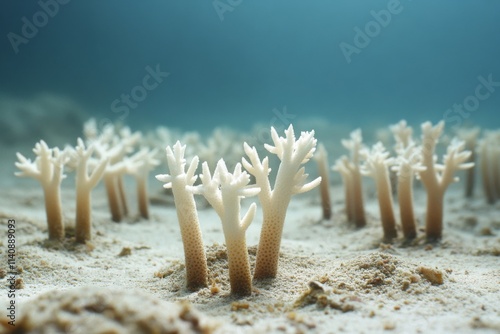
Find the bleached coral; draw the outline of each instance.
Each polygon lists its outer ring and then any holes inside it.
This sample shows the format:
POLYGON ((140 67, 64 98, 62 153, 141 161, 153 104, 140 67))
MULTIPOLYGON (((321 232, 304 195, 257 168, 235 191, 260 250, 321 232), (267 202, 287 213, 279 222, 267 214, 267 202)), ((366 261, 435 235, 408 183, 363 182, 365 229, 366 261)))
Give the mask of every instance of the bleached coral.
POLYGON ((220 217, 223 227, 227 250, 231 293, 242 296, 250 295, 252 291, 252 284, 249 260, 245 237, 245 232, 252 221, 256 210, 256 204, 252 203, 249 209, 242 219, 240 213, 241 206, 240 202, 242 198, 257 195, 260 191, 259 187, 249 186, 250 178, 247 172, 242 170, 239 162, 235 167, 233 173, 229 172, 223 159, 219 159, 212 178, 207 162, 203 162, 203 172, 200 176, 203 184, 193 187, 187 187, 196 194, 202 194, 212 206, 220 217))
POLYGON ((54 240, 62 240, 65 235, 65 228, 63 219, 61 203, 60 187, 62 180, 67 176, 63 173, 64 165, 70 160, 66 151, 60 151, 57 147, 52 149, 42 140, 36 144, 33 150, 37 157, 34 162, 24 157, 21 153, 17 153, 18 162, 14 163, 20 171, 14 174, 20 177, 30 177, 39 181, 43 188, 47 221, 49 232, 49 239, 54 240))
MULTIPOLYGON (((478 137, 481 131, 479 127, 475 127, 471 128, 458 128, 456 132, 458 138, 465 141, 465 148, 472 152, 467 162, 476 162, 476 149, 478 137)), ((473 196, 475 185, 475 177, 476 167, 474 166, 465 171, 465 196, 469 198, 473 196)))
POLYGON ((376 184, 381 220, 384 232, 384 239, 391 240, 397 237, 396 222, 394 215, 392 192, 389 177, 389 166, 393 165, 394 159, 388 156, 389 155, 382 143, 379 142, 373 146, 371 150, 365 150, 361 153, 365 156, 365 162, 361 169, 361 174, 374 178, 376 184))
POLYGON ((126 164, 127 166, 127 173, 131 174, 135 177, 139 212, 140 216, 146 219, 149 219, 149 210, 148 187, 148 178, 149 172, 159 165, 160 161, 157 158, 158 151, 155 149, 151 150, 145 147, 144 147, 125 160, 130 162, 126 164))
POLYGON ((353 168, 349 166, 350 163, 348 158, 346 156, 342 156, 334 162, 336 163, 332 166, 332 170, 337 171, 341 176, 343 182, 344 188, 344 196, 345 210, 346 218, 348 222, 353 222, 355 214, 354 209, 354 203, 352 172, 353 168))
POLYGON ((352 197, 352 219, 357 227, 362 227, 366 225, 366 221, 362 188, 362 179, 360 169, 360 159, 361 161, 360 152, 364 147, 362 141, 362 134, 360 128, 350 133, 350 139, 341 141, 343 146, 350 151, 350 158, 349 163, 344 166, 350 169, 351 181, 350 183, 352 188, 350 192, 352 197))
POLYGON ((427 168, 419 172, 420 178, 427 191, 426 233, 428 239, 438 239, 442 237, 444 195, 446 190, 451 183, 458 181, 458 178, 454 176, 456 171, 471 168, 475 164, 466 162, 471 155, 471 151, 464 151, 465 146, 465 142, 455 139, 451 142, 443 159, 444 165, 436 164, 435 148, 442 133, 444 128, 444 120, 434 126, 429 122, 422 123, 422 164, 427 168))
POLYGON ((328 154, 323 144, 319 144, 318 149, 314 157, 317 164, 318 169, 318 173, 321 177, 320 192, 322 208, 323 215, 323 219, 329 220, 331 217, 332 212, 330 196, 329 171, 328 154))
POLYGON ((207 286, 208 282, 208 272, 205 252, 195 203, 193 193, 186 188, 193 185, 197 178, 195 174, 199 160, 197 156, 192 159, 187 170, 185 170, 186 164, 185 156, 186 146, 177 141, 173 147, 167 146, 166 150, 168 166, 170 174, 165 174, 155 175, 160 182, 164 182, 163 188, 172 188, 184 248, 185 262, 187 278, 187 288, 193 290, 207 286))
POLYGON ((415 216, 413 206, 413 180, 418 173, 424 171, 425 169, 421 162, 422 159, 420 147, 416 147, 412 141, 407 147, 399 149, 397 158, 394 161, 394 165, 390 168, 397 173, 398 179, 398 192, 397 190, 401 222, 404 236, 407 239, 411 239, 415 238, 417 234, 415 216))
POLYGON ((111 125, 104 128, 101 134, 94 140, 89 142, 94 144, 97 153, 99 157, 108 159, 109 163, 105 171, 103 178, 106 190, 112 220, 119 223, 128 212, 128 208, 123 183, 123 176, 129 167, 129 161, 124 159, 127 153, 130 153, 141 138, 141 132, 132 133, 127 126, 118 131, 114 126, 111 125))
POLYGON ((106 157, 101 158, 93 164, 92 169, 89 176, 89 165, 95 146, 91 144, 88 148, 80 137, 77 142, 72 158, 76 167, 76 216, 75 220, 76 224, 76 229, 75 233, 77 242, 84 243, 91 239, 91 199, 90 195, 92 190, 97 184, 102 177, 107 166, 109 159, 106 157))
POLYGON ((311 182, 305 183, 308 175, 302 165, 306 163, 312 158, 317 142, 314 136, 314 131, 301 133, 300 137, 296 140, 292 124, 285 132, 285 137, 279 137, 275 129, 271 127, 271 134, 274 146, 265 144, 265 148, 271 153, 275 154, 280 159, 280 163, 273 188, 271 188, 269 177, 270 170, 268 156, 261 161, 255 147, 250 147, 245 141, 244 149, 249 161, 244 158, 242 160, 244 168, 255 177, 257 186, 260 187, 259 200, 263 210, 263 221, 257 255, 254 278, 258 279, 275 277, 277 273, 280 244, 286 213, 290 200, 293 195, 309 191, 320 184, 321 178, 317 178, 311 182))
POLYGON ((484 194, 488 203, 493 205, 500 197, 500 131, 487 131, 485 134, 483 139, 479 142, 478 151, 480 158, 480 165, 483 188, 484 194))

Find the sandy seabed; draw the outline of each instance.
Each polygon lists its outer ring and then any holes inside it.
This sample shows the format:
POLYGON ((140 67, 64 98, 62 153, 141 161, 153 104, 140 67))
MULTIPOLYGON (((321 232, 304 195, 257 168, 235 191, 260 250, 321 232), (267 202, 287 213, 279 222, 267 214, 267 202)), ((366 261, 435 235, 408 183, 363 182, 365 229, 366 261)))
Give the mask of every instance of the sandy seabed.
MULTIPOLYGON (((488 205, 479 193, 473 200, 465 200, 459 185, 452 186, 446 197, 444 238, 439 244, 426 244, 420 228, 419 237, 412 245, 404 245, 400 239, 390 245, 383 243, 375 192, 366 192, 367 227, 360 229, 347 225, 343 211, 343 190, 340 185, 331 187, 334 214, 331 220, 322 222, 318 190, 294 197, 290 203, 283 235, 278 278, 255 283, 252 296, 238 300, 230 296, 226 255, 221 223, 215 212, 199 199, 198 208, 210 272, 210 286, 197 292, 185 290, 185 279, 183 249, 173 199, 156 184, 152 188, 151 220, 147 221, 135 218, 134 183, 127 183, 131 215, 120 224, 110 221, 104 188, 100 184, 93 192, 93 241, 85 245, 75 245, 70 236, 63 245, 48 242, 42 191, 34 180, 18 183, 7 183, 0 191, 1 204, 0 275, 4 288, 0 298, 4 333, 168 333, 172 332, 229 333, 361 333, 384 332, 407 333, 500 333, 500 223, 499 206, 488 205), (15 220, 16 260, 16 327, 9 326, 6 308, 11 300, 8 295, 10 273, 7 264, 7 222, 10 218, 15 220)), ((62 192, 64 212, 70 234, 74 218, 74 190, 70 181, 64 182, 62 192)), ((247 232, 250 260, 253 269, 262 218, 260 210, 247 232)), ((420 219, 424 213, 425 191, 417 187, 415 194, 416 211, 420 219)), ((245 209, 252 202, 242 202, 245 209)))

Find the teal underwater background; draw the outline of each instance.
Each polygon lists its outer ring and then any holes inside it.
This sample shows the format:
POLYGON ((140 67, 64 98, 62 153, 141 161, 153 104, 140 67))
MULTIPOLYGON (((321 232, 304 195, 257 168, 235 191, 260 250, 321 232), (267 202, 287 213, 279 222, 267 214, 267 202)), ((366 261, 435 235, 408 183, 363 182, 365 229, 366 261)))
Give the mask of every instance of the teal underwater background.
POLYGON ((500 46, 498 42, 500 1, 476 0, 400 0, 339 1, 231 0, 210 1, 43 0, 39 1, 4 1, 0 15, 1 51, 0 74, 0 95, 27 100, 38 94, 47 93, 71 99, 90 115, 104 122, 122 121, 133 126, 151 126, 160 124, 187 130, 208 130, 222 125, 248 131, 254 123, 270 124, 284 115, 292 115, 294 120, 313 118, 354 127, 384 126, 404 118, 414 125, 428 119, 434 122, 444 119, 451 126, 477 124, 491 128, 500 126, 500 46))

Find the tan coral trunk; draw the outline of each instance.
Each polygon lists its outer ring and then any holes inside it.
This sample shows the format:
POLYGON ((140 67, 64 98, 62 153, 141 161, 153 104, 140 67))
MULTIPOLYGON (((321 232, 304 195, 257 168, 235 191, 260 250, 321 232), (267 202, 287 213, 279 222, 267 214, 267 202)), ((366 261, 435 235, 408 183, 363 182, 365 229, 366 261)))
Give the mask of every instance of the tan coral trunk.
POLYGON ((203 245, 201 230, 199 228, 198 221, 196 214, 195 202, 192 196, 184 196, 180 193, 173 197, 177 208, 184 208, 177 210, 177 214, 184 248, 186 271, 187 288, 192 291, 197 290, 198 288, 207 286, 208 282, 208 273, 206 257, 203 245))
POLYGON ((48 226, 49 238, 51 240, 63 240, 65 236, 65 232, 63 218, 60 203, 61 203, 60 194, 60 189, 57 185, 57 187, 44 188, 45 208, 48 226))
POLYGON ((146 182, 147 182, 144 178, 140 177, 141 178, 137 178, 137 194, 138 198, 139 212, 142 218, 149 219, 149 209, 147 191, 147 186, 146 182))
POLYGON ((107 194, 108 202, 111 214, 112 221, 116 222, 120 222, 122 219, 122 210, 120 206, 120 200, 117 194, 117 185, 116 181, 117 181, 116 177, 112 176, 108 176, 104 175, 104 182, 107 194))
POLYGON ((443 214, 443 207, 444 197, 442 193, 438 191, 428 192, 427 201, 426 226, 426 235, 427 239, 432 240, 436 240, 442 238, 443 214))
POLYGON ((80 243, 84 243, 91 239, 91 219, 90 215, 91 211, 90 192, 85 189, 81 189, 77 191, 76 216, 76 229, 75 233, 76 241, 80 243))
POLYGON ((120 208, 123 216, 128 216, 129 212, 128 208, 127 199, 125 193, 125 189, 123 180, 122 176, 118 176, 116 180, 119 194, 120 204, 120 208))
POLYGON ((332 214, 331 203, 329 184, 328 169, 328 164, 324 156, 318 163, 318 172, 322 179, 320 185, 320 189, 321 201, 322 205, 323 219, 327 220, 330 219, 332 214))
POLYGON ((362 190, 362 186, 361 175, 358 170, 352 170, 352 184, 353 188, 352 195, 352 203, 353 219, 356 227, 360 228, 366 226, 366 221, 364 209, 364 204, 362 190))
POLYGON ((412 194, 413 190, 413 175, 409 176, 405 176, 399 177, 398 186, 398 199, 400 211, 400 215, 403 232, 405 239, 414 239, 416 236, 416 225, 414 216, 413 203, 413 198, 412 194))
POLYGON ((226 240, 229 269, 229 274, 231 290, 231 293, 240 296, 249 296, 252 292, 252 282, 249 262, 248 257, 248 252, 244 236, 240 239, 236 239, 226 240))
POLYGON ((388 175, 387 170, 384 169, 379 171, 380 176, 376 178, 377 180, 377 187, 378 199, 382 224, 384 233, 384 239, 391 240, 397 237, 396 223, 393 210, 392 201, 392 193, 390 189, 390 183, 388 175))
POLYGON ((280 246, 285 216, 286 214, 286 208, 281 212, 275 209, 268 215, 264 214, 265 219, 262 226, 260 237, 254 274, 254 279, 259 279, 272 278, 276 277, 277 273, 280 246))
MULTIPOLYGON (((465 185, 465 196, 468 198, 474 197, 473 196, 475 181, 475 172, 476 168, 475 166, 465 171, 466 176, 465 185)), ((474 146, 470 147, 467 148, 471 151, 471 155, 467 162, 475 162, 476 159, 475 148, 474 146)))

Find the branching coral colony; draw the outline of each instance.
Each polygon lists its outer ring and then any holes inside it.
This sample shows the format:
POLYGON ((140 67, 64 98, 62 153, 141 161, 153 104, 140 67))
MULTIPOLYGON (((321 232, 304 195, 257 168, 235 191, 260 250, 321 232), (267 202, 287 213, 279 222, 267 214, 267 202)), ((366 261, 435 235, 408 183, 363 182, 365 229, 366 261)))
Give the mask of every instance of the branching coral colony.
POLYGON ((265 148, 271 153, 276 154, 280 160, 279 166, 273 189, 268 178, 270 170, 267 156, 261 161, 258 155, 256 148, 244 143, 244 149, 250 161, 243 158, 243 166, 255 177, 257 185, 261 190, 258 196, 263 209, 263 222, 257 254, 254 279, 275 278, 277 273, 280 244, 287 209, 292 196, 301 193, 309 191, 320 184, 321 178, 319 177, 309 183, 305 183, 307 176, 302 165, 308 162, 313 155, 317 142, 314 136, 314 131, 308 132, 302 132, 300 137, 296 141, 292 124, 285 132, 285 137, 279 137, 275 129, 271 127, 271 135, 275 146, 265 144, 265 148))
POLYGON ((65 230, 61 205, 60 185, 65 176, 63 172, 64 165, 68 162, 69 158, 66 151, 61 152, 58 148, 50 149, 43 140, 36 144, 33 152, 38 156, 33 163, 21 154, 17 153, 18 161, 14 164, 22 171, 16 172, 15 176, 26 177, 33 177, 41 183, 44 193, 46 214, 49 233, 49 239, 54 240, 62 240, 65 234, 65 230))
POLYGON ((169 146, 166 148, 168 165, 170 174, 155 175, 158 180, 165 183, 163 188, 172 188, 182 239, 183 240, 188 289, 195 290, 208 284, 208 272, 205 252, 198 217, 196 206, 193 194, 186 188, 194 185, 197 177, 195 174, 199 160, 196 155, 191 161, 188 170, 185 170, 186 162, 184 158, 186 147, 181 145, 179 141, 172 148, 169 146))
MULTIPOLYGON (((442 238, 444 193, 450 184, 458 180, 454 175, 456 171, 472 168, 475 163, 469 162, 471 151, 464 150, 466 142, 454 139, 449 146, 442 165, 436 163, 435 148, 444 127, 444 122, 440 122, 435 126, 428 122, 422 124, 422 145, 418 148, 411 137, 412 129, 406 126, 405 120, 390 128, 396 139, 396 151, 399 156, 395 159, 391 159, 381 143, 376 144, 371 151, 362 150, 361 135, 359 131, 352 132, 350 141, 343 141, 343 145, 351 151, 351 161, 342 156, 332 168, 341 174, 346 188, 346 214, 349 221, 356 220, 356 214, 364 211, 362 206, 355 207, 356 203, 355 197, 362 198, 359 194, 359 182, 355 181, 361 155, 366 159, 362 169, 364 174, 375 177, 377 186, 381 218, 385 239, 393 239, 396 235, 396 226, 393 211, 392 199, 387 169, 391 168, 398 173, 398 195, 402 225, 405 238, 410 239, 416 237, 416 225, 413 211, 412 194, 412 180, 415 174, 421 180, 427 191, 426 228, 426 236, 430 241, 442 238)), ((489 150, 483 147, 482 158, 487 161, 489 150)), ((483 166, 490 166, 490 162, 485 162, 483 166)), ((491 187, 486 193, 491 193, 491 187)), ((492 170, 499 170, 493 166, 492 170)))
POLYGON ((464 151, 465 142, 454 139, 447 149, 447 152, 443 159, 445 165, 435 164, 435 148, 444 127, 443 120, 434 126, 429 122, 422 123, 422 162, 426 169, 419 172, 419 176, 427 191, 426 231, 426 235, 428 239, 438 239, 442 237, 443 219, 443 204, 444 194, 449 185, 459 180, 454 175, 456 171, 471 168, 475 163, 465 163, 471 155, 471 151, 464 151))
MULTIPOLYGON (((34 152, 37 156, 34 163, 17 152, 18 161, 15 166, 21 171, 15 174, 21 177, 32 177, 39 180, 44 190, 47 220, 50 240, 62 241, 65 236, 65 228, 63 219, 60 192, 60 185, 65 176, 62 169, 66 165, 71 169, 76 171, 76 203, 75 226, 75 238, 77 242, 83 243, 91 239, 91 191, 102 178, 109 166, 110 160, 119 160, 120 168, 129 173, 136 175, 141 188, 145 186, 145 181, 139 181, 145 179, 152 166, 158 164, 152 156, 155 152, 142 150, 130 157, 125 156, 140 139, 140 133, 131 133, 126 127, 120 131, 120 138, 117 137, 117 129, 113 126, 108 126, 99 134, 95 121, 92 119, 84 124, 84 133, 87 138, 86 142, 79 138, 75 147, 68 146, 62 151, 57 148, 49 148, 45 142, 41 141, 35 145, 34 152)), ((147 211, 147 204, 140 203, 141 213, 147 211)), ((144 196, 138 196, 139 201, 144 202, 144 196)), ((124 193, 121 200, 123 203, 124 193)))
MULTIPOLYGON (((282 137, 271 127, 271 135, 274 146, 264 144, 268 152, 277 156, 280 161, 273 186, 270 180, 269 157, 260 158, 256 148, 243 143, 243 149, 247 157, 236 163, 232 174, 227 167, 227 162, 220 158, 215 166, 217 147, 230 156, 231 165, 240 151, 229 144, 217 145, 225 138, 221 130, 216 132, 208 146, 200 144, 200 136, 190 134, 183 137, 191 144, 190 163, 186 170, 186 147, 177 142, 166 146, 166 158, 169 174, 156 175, 157 179, 172 190, 184 248, 187 288, 193 290, 208 286, 208 268, 194 195, 202 194, 221 218, 227 248, 231 293, 238 296, 249 296, 252 291, 252 279, 245 234, 255 215, 257 205, 253 203, 241 218, 241 198, 257 195, 264 214, 253 279, 276 278, 282 233, 288 206, 293 195, 309 191, 321 183, 321 176, 308 183, 304 165, 313 157, 317 142, 313 132, 302 132, 297 140, 291 125, 282 137), (196 184, 199 159, 194 148, 198 148, 204 159, 200 182, 196 184), (254 176, 255 184, 250 186, 250 176, 254 176)), ((477 130, 472 131, 469 150, 465 150, 465 142, 454 139, 449 145, 442 164, 437 164, 435 149, 444 127, 443 121, 434 126, 428 122, 422 124, 422 139, 420 145, 413 140, 411 128, 403 121, 390 128, 396 141, 395 151, 397 155, 392 158, 381 142, 367 150, 362 143, 361 130, 352 131, 350 139, 341 142, 350 152, 350 157, 342 156, 332 168, 341 174, 345 190, 345 207, 346 219, 358 227, 365 227, 366 221, 362 190, 362 174, 373 177, 376 181, 381 222, 386 240, 397 238, 397 225, 394 212, 389 170, 398 172, 397 192, 401 224, 405 240, 417 237, 417 227, 413 204, 413 178, 420 178, 427 191, 426 236, 432 240, 441 238, 443 226, 443 197, 448 186, 458 179, 453 176, 457 170, 472 168, 471 154, 477 135, 477 130)), ((139 214, 146 219, 150 216, 147 195, 147 175, 159 162, 156 156, 157 150, 147 149, 140 133, 133 133, 127 128, 118 129, 112 126, 99 131, 94 120, 85 123, 84 132, 87 140, 78 139, 76 148, 69 147, 62 151, 57 148, 51 148, 43 141, 38 142, 33 150, 37 157, 33 163, 18 152, 17 176, 35 178, 41 183, 44 193, 49 239, 61 241, 65 236, 59 184, 65 177, 63 170, 65 165, 76 170, 76 241, 83 243, 91 239, 91 191, 104 177, 112 221, 120 221, 128 212, 122 180, 123 174, 132 174, 136 179, 139 214)), ((500 136, 498 131, 487 133, 479 143, 478 150, 484 191, 489 203, 494 203, 500 196, 500 136)), ((320 174, 324 179, 322 186, 324 218, 328 218, 330 211, 326 150, 320 148, 316 157, 320 174)), ((173 143, 174 133, 164 127, 157 132, 161 142, 173 143)))
POLYGON ((231 291, 234 295, 250 295, 252 291, 251 275, 247 248, 245 238, 245 232, 252 221, 256 210, 256 204, 253 202, 249 209, 243 218, 240 218, 240 202, 241 198, 258 195, 260 188, 253 186, 248 186, 250 179, 249 175, 245 172, 241 170, 241 164, 237 164, 232 174, 228 172, 225 162, 221 159, 218 163, 212 178, 207 162, 203 162, 203 174, 201 174, 202 185, 194 187, 189 187, 194 193, 203 195, 216 211, 222 222, 227 250, 231 291))

